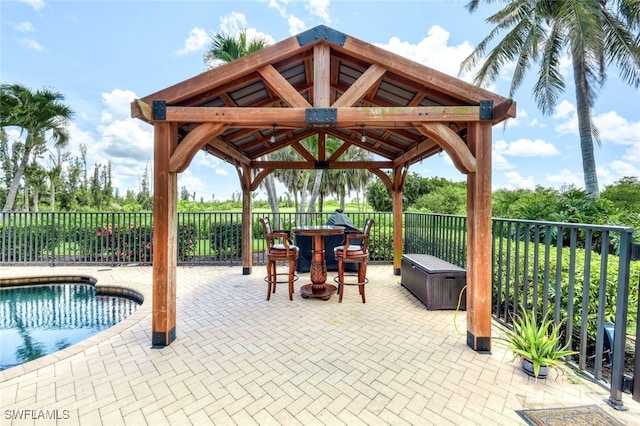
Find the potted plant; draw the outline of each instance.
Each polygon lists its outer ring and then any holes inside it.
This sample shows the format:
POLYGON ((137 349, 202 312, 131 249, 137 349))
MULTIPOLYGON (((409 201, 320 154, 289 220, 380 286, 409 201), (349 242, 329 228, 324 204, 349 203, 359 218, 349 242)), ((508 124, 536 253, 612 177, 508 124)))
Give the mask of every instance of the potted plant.
POLYGON ((561 363, 563 357, 577 353, 569 349, 570 342, 561 347, 560 342, 560 329, 562 324, 553 324, 553 320, 548 319, 549 310, 539 322, 533 312, 525 311, 521 305, 521 314, 514 318, 513 329, 507 331, 506 336, 508 343, 507 347, 514 352, 514 360, 520 358, 523 370, 529 375, 536 378, 546 378, 550 368, 561 363))

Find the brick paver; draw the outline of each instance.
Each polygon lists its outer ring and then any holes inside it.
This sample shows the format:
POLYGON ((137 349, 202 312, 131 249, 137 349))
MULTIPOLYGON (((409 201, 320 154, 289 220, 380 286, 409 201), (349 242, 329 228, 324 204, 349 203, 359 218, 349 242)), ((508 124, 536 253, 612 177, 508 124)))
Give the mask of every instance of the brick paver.
MULTIPOLYGON (((367 303, 363 305, 357 291, 347 291, 341 304, 336 296, 327 301, 301 298, 298 291, 291 302, 283 286, 266 302, 265 267, 256 265, 251 275, 243 276, 241 267, 178 267, 177 340, 163 349, 151 348, 151 292, 152 272, 150 267, 2 267, 1 277, 85 274, 97 277, 98 284, 127 286, 145 294, 145 303, 128 319, 105 332, 55 354, 0 373, 0 425, 44 424, 213 425, 435 425, 525 425, 515 411, 519 409, 597 404, 628 425, 640 424, 640 405, 626 395, 623 402, 629 411, 615 411, 604 402, 608 391, 566 370, 546 381, 529 380, 497 341, 493 342, 491 354, 477 354, 466 345, 466 312, 430 311, 399 284, 400 277, 393 275, 391 265, 370 265, 368 272, 367 303), (19 415, 38 414, 40 410, 67 414, 68 420, 18 420, 19 415)), ((308 274, 301 274, 295 290, 308 281, 308 274)), ((494 338, 500 334, 500 327, 495 325, 494 338)))

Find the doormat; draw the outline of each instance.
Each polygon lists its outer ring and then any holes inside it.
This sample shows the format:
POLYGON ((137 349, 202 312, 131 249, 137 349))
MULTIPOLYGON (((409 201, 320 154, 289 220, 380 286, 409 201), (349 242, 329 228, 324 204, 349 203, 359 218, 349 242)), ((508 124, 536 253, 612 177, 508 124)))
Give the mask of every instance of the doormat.
POLYGON ((560 408, 521 410, 515 410, 530 426, 564 426, 568 425, 577 426, 624 426, 624 424, 607 413, 600 407, 596 405, 591 405, 587 406, 583 406, 560 408))

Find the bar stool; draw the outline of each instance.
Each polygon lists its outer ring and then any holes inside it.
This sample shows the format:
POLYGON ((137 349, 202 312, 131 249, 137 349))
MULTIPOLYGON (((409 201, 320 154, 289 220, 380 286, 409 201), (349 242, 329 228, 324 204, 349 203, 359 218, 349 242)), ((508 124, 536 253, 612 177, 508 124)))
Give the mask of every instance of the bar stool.
POLYGON ((362 233, 349 232, 345 234, 345 239, 343 245, 334 248, 334 253, 338 268, 338 276, 334 277, 334 281, 338 284, 339 303, 343 302, 342 301, 344 290, 344 285, 358 285, 360 294, 362 298, 362 302, 366 304, 365 291, 365 286, 368 282, 366 275, 367 263, 369 258, 368 243, 370 231, 374 223, 374 219, 367 219, 364 226, 362 233), (345 263, 357 263, 357 282, 349 282, 345 281, 345 276, 352 276, 351 274, 345 275, 345 263))
POLYGON ((265 254, 267 258, 267 275, 264 280, 268 283, 268 287, 267 300, 270 300, 270 295, 276 291, 276 284, 281 284, 288 283, 289 291, 289 299, 292 300, 294 291, 294 282, 299 278, 295 272, 297 260, 299 255, 299 250, 297 246, 293 245, 290 232, 285 230, 273 230, 268 216, 260 219, 264 232, 266 245, 265 254), (288 265, 288 273, 277 273, 276 268, 276 262, 286 262, 288 265), (279 280, 278 276, 287 276, 286 280, 279 280))

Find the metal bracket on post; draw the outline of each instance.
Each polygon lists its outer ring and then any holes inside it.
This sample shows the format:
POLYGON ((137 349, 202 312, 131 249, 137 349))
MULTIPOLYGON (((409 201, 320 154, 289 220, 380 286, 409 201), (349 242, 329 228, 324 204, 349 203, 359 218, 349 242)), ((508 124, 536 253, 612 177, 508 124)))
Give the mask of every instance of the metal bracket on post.
POLYGON ((640 260, 640 243, 632 243, 631 246, 631 250, 630 259, 633 260, 637 261, 640 260))
POLYGON ((152 104, 152 114, 153 120, 166 120, 166 101, 159 100, 159 101, 154 100, 152 104))
POLYGON ((489 100, 481 100, 479 103, 480 110, 479 115, 479 119, 483 121, 489 121, 494 119, 494 108, 493 101, 489 100))
POLYGON ((320 161, 316 160, 314 164, 314 168, 317 170, 326 170, 330 168, 329 166, 329 162, 327 161, 320 161))
POLYGON ((305 111, 305 121, 308 127, 315 128, 335 128, 337 125, 337 108, 307 108, 305 111))

